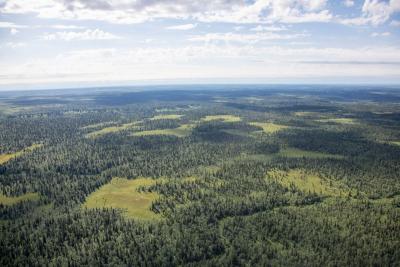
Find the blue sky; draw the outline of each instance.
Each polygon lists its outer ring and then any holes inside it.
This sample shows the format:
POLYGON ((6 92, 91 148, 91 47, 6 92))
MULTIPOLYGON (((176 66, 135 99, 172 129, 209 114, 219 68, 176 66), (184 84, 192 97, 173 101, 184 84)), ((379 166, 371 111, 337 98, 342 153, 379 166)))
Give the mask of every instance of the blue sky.
POLYGON ((386 83, 400 83, 400 0, 251 0, 103 0, 0 0, 0 89, 35 88, 156 83, 386 83))

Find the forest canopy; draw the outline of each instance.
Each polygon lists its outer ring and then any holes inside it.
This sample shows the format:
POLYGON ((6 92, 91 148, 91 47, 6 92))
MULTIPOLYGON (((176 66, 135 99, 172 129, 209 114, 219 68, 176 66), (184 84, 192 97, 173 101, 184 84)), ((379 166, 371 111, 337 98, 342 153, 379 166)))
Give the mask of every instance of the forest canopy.
POLYGON ((316 266, 399 266, 400 259, 400 90, 391 88, 323 86, 299 87, 248 86, 244 89, 187 86, 178 90, 115 88, 104 90, 57 91, 53 92, 0 93, 0 266, 316 266))

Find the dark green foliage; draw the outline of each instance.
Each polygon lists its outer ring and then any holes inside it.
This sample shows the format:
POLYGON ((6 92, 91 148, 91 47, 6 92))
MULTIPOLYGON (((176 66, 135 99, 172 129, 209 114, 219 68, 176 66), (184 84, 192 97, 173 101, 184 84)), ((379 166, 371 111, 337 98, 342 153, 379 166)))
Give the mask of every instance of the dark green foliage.
POLYGON ((400 147, 394 141, 400 141, 398 90, 386 89, 387 95, 373 94, 369 88, 351 90, 346 88, 298 89, 277 86, 265 89, 261 86, 244 86, 242 90, 216 90, 204 85, 204 91, 182 91, 132 92, 122 89, 117 92, 90 92, 70 93, 65 101, 47 96, 38 101, 33 93, 31 97, 5 94, 1 101, 18 105, 29 105, 30 109, 0 115, 0 154, 18 151, 35 143, 43 143, 42 147, 0 165, 0 191, 2 195, 17 196, 30 192, 38 192, 40 200, 20 202, 12 206, 0 205, 0 266, 400 266, 400 147), (87 196, 116 177, 138 178, 143 176, 158 179, 154 185, 139 190, 157 192, 161 197, 152 203, 152 210, 161 215, 162 220, 150 222, 128 219, 118 209, 86 209, 81 208, 87 196), (266 178, 266 173, 273 169, 286 170, 299 168, 315 173, 330 185, 341 185, 348 194, 338 197, 327 197, 314 192, 302 192, 293 185, 284 187, 277 182, 266 178), (187 137, 165 136, 132 136, 133 131, 176 128, 183 124, 197 124, 187 137), (284 158, 279 151, 288 147, 343 156, 334 158, 284 158), (93 138, 86 138, 87 133, 107 127, 140 121, 136 128, 109 133, 93 138), (290 127, 273 134, 266 134, 248 123, 255 121, 282 124, 290 127), (351 126, 317 122, 322 117, 337 118, 351 115, 358 123, 351 126), (241 118, 240 122, 200 121, 205 115, 231 114, 241 118), (181 114, 185 116, 176 120, 148 120, 159 114, 181 114), (376 101, 379 105, 368 105, 358 100, 376 101), (294 115, 296 111, 309 112, 307 116, 294 115), (224 98, 228 102, 213 102, 217 98, 224 98), (312 100, 304 96, 316 95, 312 100), (252 103, 248 98, 258 99, 252 103))

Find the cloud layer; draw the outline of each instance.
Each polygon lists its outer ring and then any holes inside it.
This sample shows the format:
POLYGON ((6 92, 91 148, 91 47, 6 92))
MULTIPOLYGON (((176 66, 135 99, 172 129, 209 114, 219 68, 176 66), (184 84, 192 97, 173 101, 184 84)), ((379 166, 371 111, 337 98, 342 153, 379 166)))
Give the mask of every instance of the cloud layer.
POLYGON ((45 40, 51 41, 58 40, 70 41, 77 40, 112 40, 119 39, 121 38, 117 36, 108 32, 105 32, 99 29, 96 29, 92 30, 88 29, 84 31, 66 31, 58 32, 50 34, 45 34, 41 37, 45 40))
POLYGON ((290 79, 294 77, 312 78, 333 77, 376 77, 384 81, 389 77, 395 77, 400 83, 400 46, 399 23, 400 0, 192 0, 0 0, 0 67, 2 71, 0 84, 75 81, 127 81, 145 79, 235 78, 239 77, 271 79, 278 77, 290 79))
POLYGON ((89 1, 79 0, 6 0, 4 4, 1 8, 1 12, 6 13, 23 14, 31 12, 35 13, 42 18, 64 18, 86 20, 105 20, 114 23, 137 23, 159 18, 169 18, 184 19, 191 18, 199 21, 208 22, 256 23, 279 21, 290 23, 294 23, 316 21, 328 21, 333 18, 329 11, 325 9, 327 0, 287 0, 283 1, 269 0, 258 0, 253 2, 242 0, 219 0, 215 1, 201 0, 194 0, 190 1, 182 0, 138 0, 134 1, 116 0, 93 0, 89 1))

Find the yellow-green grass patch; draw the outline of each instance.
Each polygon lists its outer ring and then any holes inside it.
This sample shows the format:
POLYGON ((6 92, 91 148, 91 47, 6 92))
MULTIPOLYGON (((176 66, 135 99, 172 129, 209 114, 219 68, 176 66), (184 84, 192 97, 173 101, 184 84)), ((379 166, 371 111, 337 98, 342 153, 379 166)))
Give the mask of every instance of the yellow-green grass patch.
POLYGON ((281 130, 288 128, 288 126, 278 124, 267 122, 268 123, 256 122, 250 122, 250 125, 256 126, 262 128, 262 130, 266 133, 275 133, 281 130))
POLYGON ((154 192, 140 192, 137 190, 141 187, 147 187, 155 184, 157 181, 149 178, 141 178, 130 180, 123 178, 116 178, 118 177, 112 179, 109 183, 103 186, 88 196, 83 206, 84 207, 89 209, 100 208, 111 208, 123 210, 123 215, 129 218, 132 218, 146 220, 160 219, 160 215, 155 213, 150 210, 153 201, 159 198, 158 194, 154 192))
POLYGON ((194 124, 183 124, 177 128, 171 129, 161 129, 151 130, 136 132, 131 135, 136 136, 140 136, 159 135, 170 135, 180 137, 185 137, 189 135, 190 135, 192 130, 195 126, 194 124))
POLYGON ((327 118, 329 119, 324 119, 316 120, 317 122, 328 123, 332 123, 348 125, 352 125, 357 123, 358 122, 354 119, 350 118, 327 118))
POLYGON ((400 141, 391 141, 388 143, 395 145, 400 146, 400 141))
POLYGON ((33 151, 33 150, 42 146, 44 145, 42 144, 34 144, 20 151, 18 151, 14 153, 0 154, 0 164, 3 164, 12 159, 15 158, 22 156, 25 153, 33 151))
POLYGON ((278 183, 287 188, 292 188, 294 187, 300 191, 307 193, 314 193, 325 196, 348 196, 349 190, 337 182, 332 180, 328 181, 322 178, 318 175, 313 173, 308 172, 303 169, 292 169, 288 171, 284 171, 275 169, 267 172, 267 178, 271 179, 278 183))
POLYGON ((141 121, 135 121, 135 122, 123 124, 119 126, 114 126, 108 127, 92 132, 89 133, 85 136, 88 138, 95 138, 109 133, 113 133, 129 129, 137 127, 137 124, 141 123, 141 121))
POLYGON ((221 120, 225 122, 237 122, 241 121, 241 118, 237 116, 231 115, 209 115, 202 118, 201 117, 201 121, 206 122, 212 121, 221 120))
POLYGON ((3 113, 3 114, 7 114, 7 115, 15 113, 22 110, 24 109, 13 106, 7 105, 9 104, 0 103, 0 114, 3 113))
POLYGON ((0 204, 6 205, 9 206, 16 204, 23 201, 38 200, 39 198, 39 194, 37 193, 28 193, 18 196, 6 196, 2 194, 0 194, 0 204))
POLYGON ((152 120, 162 120, 162 119, 166 120, 166 119, 170 120, 174 120, 179 119, 185 115, 173 114, 160 114, 162 115, 157 115, 149 119, 152 120))
POLYGON ((400 195, 396 195, 392 197, 388 197, 376 199, 367 199, 372 203, 380 205, 395 205, 396 203, 400 203, 400 195))
POLYGON ((328 158, 341 159, 345 158, 341 155, 325 153, 319 152, 302 150, 294 148, 287 148, 283 149, 275 155, 279 156, 291 158, 299 158, 303 157, 310 158, 328 158))
POLYGON ((203 171, 210 173, 214 173, 218 172, 221 168, 220 166, 216 165, 210 165, 206 166, 202 166, 201 169, 201 170, 205 170, 203 171))

